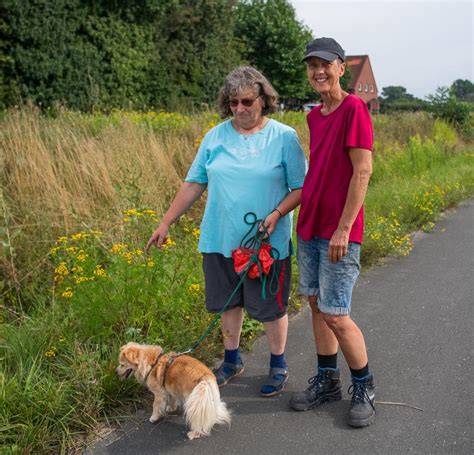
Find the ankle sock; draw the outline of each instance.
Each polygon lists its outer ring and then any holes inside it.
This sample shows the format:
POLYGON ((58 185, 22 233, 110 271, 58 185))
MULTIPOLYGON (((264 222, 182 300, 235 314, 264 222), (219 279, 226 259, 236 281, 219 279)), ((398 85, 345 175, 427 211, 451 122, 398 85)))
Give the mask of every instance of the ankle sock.
POLYGON ((369 371, 369 366, 367 362, 367 365, 364 367, 360 369, 354 369, 350 368, 351 376, 357 379, 361 379, 366 377, 369 376, 370 372, 369 371))
MULTIPOLYGON (((271 353, 270 362, 270 368, 288 368, 285 360, 284 353, 277 355, 271 353)), ((263 385, 260 390, 260 393, 264 395, 274 393, 276 389, 272 386, 268 385, 263 385)), ((275 379, 283 381, 285 378, 285 376, 281 374, 276 374, 274 377, 275 379)))
POLYGON ((224 353, 224 362, 235 364, 241 363, 240 353, 240 349, 238 348, 233 350, 228 350, 226 349, 224 353))
POLYGON ((284 353, 277 355, 271 353, 270 362, 270 368, 285 368, 288 366, 287 365, 285 361, 284 353))
POLYGON ((318 368, 327 369, 337 369, 337 351, 336 353, 331 355, 327 355, 317 354, 318 362, 318 368))

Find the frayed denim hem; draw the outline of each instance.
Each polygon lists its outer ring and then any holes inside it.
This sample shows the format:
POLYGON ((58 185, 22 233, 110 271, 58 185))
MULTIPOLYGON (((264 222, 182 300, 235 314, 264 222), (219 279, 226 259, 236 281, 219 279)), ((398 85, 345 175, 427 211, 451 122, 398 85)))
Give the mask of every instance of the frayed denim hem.
POLYGON ((336 316, 349 315, 350 313, 350 306, 348 307, 339 307, 324 305, 322 305, 320 300, 318 300, 317 304, 319 309, 322 313, 336 316))
POLYGON ((315 296, 319 297, 319 293, 317 288, 312 288, 305 286, 299 286, 298 289, 298 294, 302 296, 308 297, 315 296))

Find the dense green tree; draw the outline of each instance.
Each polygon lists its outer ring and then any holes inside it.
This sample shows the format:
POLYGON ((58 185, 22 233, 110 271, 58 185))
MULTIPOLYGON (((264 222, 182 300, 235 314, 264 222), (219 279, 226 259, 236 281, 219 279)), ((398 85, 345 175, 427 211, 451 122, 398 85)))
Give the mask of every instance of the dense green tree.
POLYGON ((155 36, 157 51, 151 75, 151 84, 155 104, 173 109, 205 103, 213 103, 226 74, 235 66, 241 62, 239 43, 235 40, 233 23, 234 19, 233 12, 234 1, 224 0, 173 0, 167 2, 161 19, 155 26, 155 36))
POLYGON ((276 88, 282 98, 298 98, 305 99, 312 96, 312 90, 306 79, 305 67, 301 60, 307 44, 312 38, 311 33, 307 27, 297 20, 293 6, 286 0, 243 0, 236 6, 236 17, 235 32, 244 45, 243 55, 246 60, 265 74, 276 88))
POLYGON ((234 40, 232 8, 235 2, 230 0, 54 0, 3 0, 0 5, 0 105, 29 100, 45 107, 60 103, 72 108, 87 110, 119 107, 139 109, 151 106, 157 108, 183 108, 211 101, 216 97, 218 88, 229 69, 240 62, 239 47, 234 40))
POLYGON ((460 127, 464 127, 468 125, 470 117, 470 106, 468 103, 460 101, 450 93, 450 89, 447 87, 438 87, 437 91, 433 94, 427 97, 429 101, 428 108, 433 114, 436 117, 440 118, 460 127))
POLYGON ((408 93, 405 87, 401 86, 387 86, 382 89, 381 95, 386 102, 391 102, 399 100, 410 100, 414 99, 414 96, 408 93))
POLYGON ((426 102, 413 96, 414 95, 408 93, 405 87, 401 86, 388 86, 383 88, 381 94, 380 111, 383 113, 397 111, 417 111, 426 109, 426 102))
POLYGON ((459 100, 474 103, 474 85, 471 81, 467 80, 457 79, 459 80, 454 81, 450 88, 450 94, 454 96, 459 100))

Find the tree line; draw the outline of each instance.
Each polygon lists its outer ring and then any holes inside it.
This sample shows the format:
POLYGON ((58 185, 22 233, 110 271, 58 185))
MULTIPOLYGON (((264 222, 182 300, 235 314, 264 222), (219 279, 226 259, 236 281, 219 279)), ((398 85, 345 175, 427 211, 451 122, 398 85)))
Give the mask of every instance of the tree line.
POLYGON ((1 0, 0 9, 0 107, 6 107, 30 101, 45 108, 61 105, 83 111, 108 110, 112 108, 186 110, 213 103, 225 76, 232 68, 240 64, 250 64, 261 70, 271 81, 283 99, 309 99, 313 93, 306 80, 305 68, 301 61, 307 42, 312 38, 310 30, 296 19, 294 7, 286 0, 19 0, 1 0))
POLYGON ((419 99, 408 93, 405 87, 401 86, 392 86, 384 87, 381 92, 380 113, 387 113, 403 111, 420 111, 422 110, 430 112, 436 117, 443 119, 458 126, 467 127, 470 122, 470 114, 474 109, 474 84, 468 80, 458 79, 452 83, 450 87, 439 87, 434 94, 428 95, 426 100, 419 99))

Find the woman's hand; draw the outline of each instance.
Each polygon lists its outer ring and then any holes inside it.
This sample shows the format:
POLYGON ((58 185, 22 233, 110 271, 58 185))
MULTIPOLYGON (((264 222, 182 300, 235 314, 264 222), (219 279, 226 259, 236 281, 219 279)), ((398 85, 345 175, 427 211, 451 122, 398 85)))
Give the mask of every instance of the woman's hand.
POLYGON ((344 256, 348 253, 349 235, 349 231, 338 228, 333 234, 329 242, 328 252, 327 255, 329 260, 334 263, 338 262, 344 256))
POLYGON ((274 231, 281 216, 279 211, 278 210, 274 210, 267 216, 261 225, 259 230, 262 231, 267 230, 267 235, 270 236, 273 232, 274 231))
POLYGON ((152 245, 154 245, 158 248, 161 248, 162 244, 166 241, 167 235, 168 235, 169 227, 167 224, 162 222, 158 227, 153 233, 148 242, 146 246, 145 251, 148 252, 152 245))

